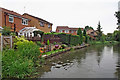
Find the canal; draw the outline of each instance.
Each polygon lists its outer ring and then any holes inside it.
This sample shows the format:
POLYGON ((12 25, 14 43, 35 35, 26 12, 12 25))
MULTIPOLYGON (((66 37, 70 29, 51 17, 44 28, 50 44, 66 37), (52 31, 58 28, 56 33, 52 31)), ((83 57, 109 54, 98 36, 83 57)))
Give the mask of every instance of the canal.
POLYGON ((40 74, 36 76, 39 78, 116 78, 120 77, 120 45, 108 45, 102 46, 104 45, 99 45, 95 46, 96 45, 77 50, 73 50, 69 52, 56 56, 53 58, 46 60, 46 61, 43 67, 38 68, 38 72, 40 74))

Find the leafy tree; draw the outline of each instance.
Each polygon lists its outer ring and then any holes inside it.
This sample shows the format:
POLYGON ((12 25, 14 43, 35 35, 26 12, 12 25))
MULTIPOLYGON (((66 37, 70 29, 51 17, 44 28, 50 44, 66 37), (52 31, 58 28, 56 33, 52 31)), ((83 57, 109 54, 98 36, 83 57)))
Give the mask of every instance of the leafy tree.
POLYGON ((103 42, 104 44, 105 40, 105 35, 102 34, 101 38, 101 42, 103 42))
POLYGON ((94 30, 93 27, 89 26, 85 26, 85 30, 90 30, 90 29, 94 30))
POLYGON ((115 16, 116 16, 118 23, 117 23, 119 26, 117 28, 119 31, 120 29, 120 25, 119 25, 120 23, 120 11, 116 12, 115 11, 115 16))
POLYGON ((99 21, 97 30, 98 32, 97 31, 98 37, 99 42, 100 41, 102 36, 102 33, 101 28, 102 30, 100 23, 100 21, 99 21))
POLYGON ((4 26, 2 31, 2 35, 3 35, 7 36, 10 35, 11 31, 10 32, 10 27, 8 27, 4 26))
POLYGON ((105 36, 106 41, 112 41, 113 39, 113 34, 111 33, 107 33, 106 38, 105 36))
POLYGON ((44 32, 42 31, 35 31, 33 32, 36 37, 39 33, 41 36, 41 42, 43 42, 43 40, 44 32))
POLYGON ((88 37, 86 33, 86 29, 84 29, 83 34, 83 35, 85 38, 85 43, 89 42, 88 41, 88 37))
POLYGON ((84 43, 83 42, 83 34, 81 28, 79 28, 77 32, 77 35, 81 36, 80 37, 80 44, 84 43))
POLYGON ((120 31, 116 31, 118 30, 114 31, 113 35, 113 39, 117 41, 120 41, 120 31))

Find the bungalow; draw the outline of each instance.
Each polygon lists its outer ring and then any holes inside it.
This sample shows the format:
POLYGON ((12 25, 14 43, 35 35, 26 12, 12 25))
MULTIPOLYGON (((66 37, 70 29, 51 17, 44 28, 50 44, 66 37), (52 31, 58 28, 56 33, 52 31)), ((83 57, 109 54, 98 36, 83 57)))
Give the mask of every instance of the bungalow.
MULTIPOLYGON (((64 33, 68 34, 77 35, 77 32, 78 28, 70 28, 67 26, 57 26, 56 31, 58 33, 64 33)), ((80 29, 83 31, 83 28, 80 29)))
POLYGON ((27 18, 22 16, 22 15, 10 10, 5 9, 0 7, 0 26, 3 26, 1 27, 6 26, 11 28, 11 31, 18 32, 20 31, 18 30, 24 29, 22 28, 30 26, 30 19, 27 18))
POLYGON ((25 13, 24 12, 23 16, 28 18, 31 19, 30 26, 32 26, 36 27, 36 28, 41 30, 41 31, 45 32, 45 33, 53 31, 52 30, 52 26, 53 24, 49 22, 38 17, 36 17, 32 15, 25 13))

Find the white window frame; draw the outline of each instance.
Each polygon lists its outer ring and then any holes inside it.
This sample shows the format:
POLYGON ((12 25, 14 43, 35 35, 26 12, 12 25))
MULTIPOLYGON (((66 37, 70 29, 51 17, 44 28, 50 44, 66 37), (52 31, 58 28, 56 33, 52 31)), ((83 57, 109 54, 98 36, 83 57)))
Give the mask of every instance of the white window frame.
POLYGON ((50 26, 52 25, 48 24, 48 28, 52 27, 50 26))
POLYGON ((65 30, 65 33, 69 33, 69 30, 65 30))
POLYGON ((14 22, 14 18, 13 15, 9 15, 9 22, 13 23, 14 22), (12 21, 10 21, 10 18, 12 18, 12 21))
POLYGON ((61 34, 63 30, 59 30, 59 31, 61 34))
POLYGON ((28 19, 22 18, 22 25, 28 25, 28 19))
POLYGON ((44 22, 40 22, 40 26, 44 27, 44 22))
POLYGON ((74 30, 71 30, 71 33, 74 33, 74 30))

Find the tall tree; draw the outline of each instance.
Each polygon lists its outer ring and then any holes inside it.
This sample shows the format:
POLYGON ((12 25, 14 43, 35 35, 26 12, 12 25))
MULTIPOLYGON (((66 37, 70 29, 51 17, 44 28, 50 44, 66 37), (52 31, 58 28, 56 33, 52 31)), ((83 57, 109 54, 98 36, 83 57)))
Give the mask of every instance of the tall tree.
POLYGON ((100 21, 99 21, 97 29, 98 33, 97 31, 98 36, 98 40, 101 40, 102 34, 101 28, 102 30, 100 23, 100 21))
POLYGON ((117 19, 117 24, 118 26, 117 28, 120 32, 120 11, 116 12, 115 11, 115 15, 117 19))
POLYGON ((85 43, 89 42, 88 41, 88 37, 86 33, 86 29, 84 29, 83 34, 83 35, 85 38, 85 43))
POLYGON ((80 37, 80 44, 84 43, 83 42, 83 34, 81 28, 79 28, 77 32, 77 35, 81 36, 80 37))

